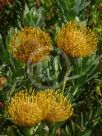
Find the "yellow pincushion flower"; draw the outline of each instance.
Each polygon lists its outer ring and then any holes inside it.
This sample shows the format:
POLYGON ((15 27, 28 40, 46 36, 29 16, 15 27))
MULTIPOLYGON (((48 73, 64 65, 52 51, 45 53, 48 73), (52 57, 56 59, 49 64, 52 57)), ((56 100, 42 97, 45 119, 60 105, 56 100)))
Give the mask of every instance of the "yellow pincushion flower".
POLYGON ((69 101, 66 97, 64 97, 62 93, 55 92, 54 90, 49 90, 48 88, 48 90, 37 92, 39 93, 33 93, 30 95, 26 90, 22 91, 20 91, 13 96, 11 98, 7 105, 7 113, 9 116, 11 120, 11 121, 20 126, 31 126, 40 122, 44 120, 51 122, 57 122, 64 121, 70 118, 73 113, 73 109, 72 106, 69 101))
POLYGON ((42 112, 37 103, 37 101, 34 94, 32 92, 31 96, 27 91, 23 90, 25 91, 21 91, 17 93, 13 96, 11 98, 8 104, 7 108, 7 112, 11 120, 12 121, 16 124, 20 126, 31 126, 36 124, 42 120, 42 112))
POLYGON ((95 33, 93 32, 88 28, 83 26, 81 23, 73 21, 74 22, 70 22, 63 27, 58 35, 57 40, 58 47, 65 51, 66 54, 71 56, 74 57, 84 57, 89 55, 94 51, 95 51, 97 45, 98 39, 95 33))
POLYGON ((21 29, 21 31, 18 31, 20 32, 14 34, 13 38, 11 40, 10 45, 9 43, 10 50, 14 57, 18 60, 22 61, 26 63, 28 62, 32 63, 36 63, 41 60, 45 58, 45 57, 49 55, 52 49, 52 42, 50 37, 49 34, 43 31, 39 28, 30 27, 26 27, 26 28, 21 29))
POLYGON ((65 96, 64 97, 62 93, 55 92, 54 90, 47 90, 43 91, 37 94, 38 95, 39 103, 40 107, 41 105, 44 120, 46 120, 50 122, 57 122, 64 121, 70 118, 73 113, 73 110, 72 106, 67 98, 65 96))
POLYGON ((53 122, 57 122, 64 121, 68 119, 72 116, 73 112, 73 110, 72 106, 68 100, 69 99, 65 98, 62 94, 58 94, 60 95, 56 96, 56 101, 54 102, 50 112, 47 118, 49 121, 53 122))

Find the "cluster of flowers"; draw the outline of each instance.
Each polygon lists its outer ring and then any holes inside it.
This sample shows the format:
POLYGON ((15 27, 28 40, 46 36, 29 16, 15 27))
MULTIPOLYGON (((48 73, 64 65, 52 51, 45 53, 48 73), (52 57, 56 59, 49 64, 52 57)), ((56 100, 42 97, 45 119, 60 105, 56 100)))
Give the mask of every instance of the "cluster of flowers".
POLYGON ((73 113, 73 109, 72 106, 66 96, 65 98, 62 93, 56 92, 53 90, 49 90, 48 88, 48 90, 37 92, 39 93, 35 93, 35 91, 29 92, 26 90, 22 90, 18 92, 13 96, 11 96, 11 98, 9 102, 8 103, 7 108, 7 112, 11 120, 16 124, 20 126, 31 126, 36 124, 42 121, 55 122, 64 121, 68 119, 73 113))
MULTIPOLYGON (((26 90, 22 90, 18 92, 11 96, 9 101, 7 103, 7 112, 11 120, 16 124, 22 126, 31 126, 40 122, 44 120, 51 122, 55 122, 64 121, 68 119, 73 113, 73 109, 72 106, 67 98, 61 93, 51 90, 47 89, 49 90, 40 91, 36 94, 33 90, 31 94, 31 92, 26 90)), ((38 28, 27 27, 22 29, 20 29, 22 30, 16 33, 15 33, 10 43, 9 48, 12 54, 17 60, 22 61, 26 63, 30 62, 32 65, 32 63, 36 63, 43 59, 47 56, 50 55, 51 51, 53 50, 52 41, 49 34, 45 32, 38 28)), ((60 32, 57 36, 57 44, 59 48, 63 50, 66 54, 71 56, 74 57, 84 57, 89 55, 95 50, 97 45, 98 39, 95 33, 90 30, 89 28, 85 27, 81 24, 77 22, 72 21, 74 22, 70 22, 63 27, 60 32)))
MULTIPOLYGON (((38 28, 26 27, 27 28, 23 28, 20 32, 16 33, 15 34, 10 43, 10 50, 13 55, 17 60, 22 61, 26 63, 28 62, 28 57, 31 63, 35 63, 49 55, 53 48, 52 43, 52 41, 48 33, 45 32, 38 28)), ((84 26, 79 22, 74 21, 66 24, 57 35, 57 43, 58 47, 64 51, 67 55, 74 57, 84 57, 90 55, 96 48, 98 40, 97 35, 88 28, 84 26)))

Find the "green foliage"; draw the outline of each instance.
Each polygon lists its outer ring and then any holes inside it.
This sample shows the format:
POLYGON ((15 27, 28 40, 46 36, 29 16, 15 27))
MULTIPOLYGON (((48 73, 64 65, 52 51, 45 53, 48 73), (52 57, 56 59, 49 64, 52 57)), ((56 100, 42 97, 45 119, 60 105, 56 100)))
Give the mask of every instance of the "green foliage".
POLYGON ((82 0, 64 0, 66 1, 60 0, 55 0, 55 4, 57 8, 56 11, 57 9, 57 13, 59 17, 59 20, 63 23, 64 21, 64 23, 68 21, 69 20, 73 20, 77 17, 79 17, 79 20, 81 15, 82 14, 78 14, 81 13, 84 9, 85 11, 85 8, 91 3, 89 2, 84 1, 86 0, 80 1, 82 0))
POLYGON ((43 26, 44 28, 44 20, 43 16, 44 12, 43 14, 44 11, 42 7, 38 9, 37 9, 33 7, 31 9, 26 5, 25 4, 25 9, 23 13, 23 25, 26 26, 43 26))
MULTIPOLYGON (((95 1, 95 3, 89 6, 92 6, 90 7, 91 13, 90 11, 89 25, 91 25, 92 28, 99 33, 100 37, 101 37, 102 35, 102 25, 101 27, 102 19, 102 12, 101 7, 102 9, 102 3, 101 5, 102 1, 102 0, 99 0, 95 1)), ((101 39, 101 38, 100 38, 100 39, 101 39)))
POLYGON ((6 6, 2 8, 0 12, 0 25, 1 23, 0 28, 0 32, 3 36, 4 37, 6 33, 7 33, 11 26, 17 27, 21 24, 18 23, 21 22, 22 18, 22 13, 24 9, 24 3, 25 5, 24 0, 20 1, 18 0, 14 0, 13 2, 6 5, 4 5, 6 6))
POLYGON ((9 99, 9 94, 19 90, 19 89, 32 88, 41 89, 42 86, 35 86, 31 79, 35 82, 39 82, 39 85, 54 87, 62 90, 64 94, 68 96, 73 104, 74 110, 74 114, 71 119, 65 122, 56 123, 42 122, 31 128, 23 128, 16 125, 11 122, 5 115, 5 106, 0 111, 0 135, 17 136, 29 136, 33 135, 38 136, 74 136, 102 136, 102 129, 101 131, 102 124, 102 64, 102 57, 101 55, 102 51, 101 47, 102 37, 102 12, 101 10, 102 6, 100 0, 95 1, 77 0, 28 0, 24 1, 14 0, 13 3, 6 5, 0 12, 0 34, 1 32, 0 41, 0 76, 3 76, 7 78, 7 82, 6 86, 0 89, 0 102, 6 103, 6 100, 9 99), (99 37, 99 44, 95 53, 88 57, 82 58, 73 58, 69 57, 67 67, 63 59, 63 56, 58 52, 52 55, 53 57, 50 56, 49 59, 34 65, 27 65, 15 60, 9 51, 9 42, 11 38, 13 33, 22 27, 27 26, 41 27, 50 33, 53 40, 54 45, 56 48, 56 40, 55 36, 56 32, 58 32, 62 25, 68 21, 76 19, 89 25, 92 29, 98 33, 99 37), (63 79, 63 82, 61 83, 60 79, 63 79), (88 11, 88 16, 87 13, 87 9, 88 11), (54 85, 57 84, 58 86, 54 85))

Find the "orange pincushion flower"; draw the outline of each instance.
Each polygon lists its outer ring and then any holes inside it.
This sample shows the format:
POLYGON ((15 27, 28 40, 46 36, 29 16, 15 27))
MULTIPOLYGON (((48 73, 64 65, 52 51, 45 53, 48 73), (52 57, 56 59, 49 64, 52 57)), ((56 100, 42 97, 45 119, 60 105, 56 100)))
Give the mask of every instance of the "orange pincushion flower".
POLYGON ((53 90, 48 90, 41 91, 36 94, 35 92, 31 93, 31 95, 26 91, 28 90, 23 90, 17 93, 13 96, 11 96, 9 101, 7 104, 7 113, 9 116, 11 120, 11 121, 20 126, 31 126, 37 124, 37 123, 45 120, 51 122, 57 122, 64 121, 68 119, 72 116, 73 112, 73 109, 71 104, 67 98, 61 93, 56 92, 53 90))
POLYGON ((24 90, 21 91, 17 93, 13 96, 11 98, 7 105, 7 112, 11 120, 12 121, 16 124, 20 126, 32 126, 36 124, 42 120, 42 112, 38 105, 34 94, 32 92, 31 96, 26 90, 22 91, 24 90))
POLYGON ((67 98, 68 97, 66 97, 61 93, 56 92, 53 90, 46 90, 38 93, 39 105, 41 106, 44 120, 46 120, 52 122, 57 122, 64 121, 68 119, 72 116, 73 112, 73 109, 71 104, 67 98))
POLYGON ((18 60, 22 61, 26 63, 28 62, 32 63, 36 63, 48 56, 52 50, 52 42, 50 37, 49 34, 43 31, 39 28, 30 27, 26 27, 26 28, 21 29, 21 31, 20 31, 14 35, 10 43, 10 50, 14 57, 18 60))
POLYGON ((58 47, 65 51, 66 54, 71 56, 74 57, 84 57, 89 55, 96 50, 97 42, 98 44, 98 39, 95 33, 90 30, 89 28, 85 27, 78 22, 70 22, 63 27, 58 35, 57 41, 58 47))

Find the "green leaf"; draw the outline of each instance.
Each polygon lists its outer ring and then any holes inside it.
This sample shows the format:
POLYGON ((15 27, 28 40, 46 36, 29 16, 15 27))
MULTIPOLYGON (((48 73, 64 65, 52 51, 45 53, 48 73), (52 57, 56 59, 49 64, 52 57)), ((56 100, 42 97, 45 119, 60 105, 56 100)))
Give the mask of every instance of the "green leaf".
POLYGON ((80 5, 82 0, 75 0, 75 5, 80 5))
POLYGON ((80 11, 86 8, 90 3, 90 1, 88 2, 83 2, 81 6, 80 7, 80 11))
POLYGON ((81 135, 84 136, 91 136, 92 130, 88 130, 85 134, 81 135))

